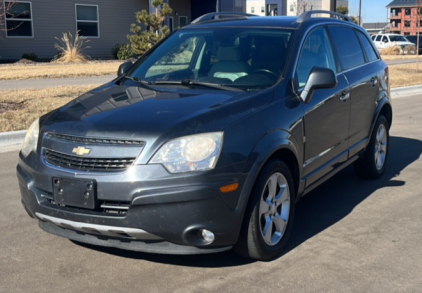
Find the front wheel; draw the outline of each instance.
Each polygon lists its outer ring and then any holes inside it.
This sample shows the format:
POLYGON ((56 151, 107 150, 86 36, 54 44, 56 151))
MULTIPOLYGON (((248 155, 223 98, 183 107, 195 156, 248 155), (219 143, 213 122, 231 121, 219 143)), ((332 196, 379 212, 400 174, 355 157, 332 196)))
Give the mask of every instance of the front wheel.
POLYGON ((282 160, 271 160, 265 165, 258 178, 253 188, 245 215, 244 221, 238 242, 235 246, 235 251, 242 256, 258 260, 268 260, 278 255, 282 250, 286 244, 291 230, 295 206, 295 191, 292 176, 288 167, 282 160))
POLYGON ((378 119, 369 143, 365 152, 364 156, 358 160, 354 164, 354 168, 357 175, 363 178, 370 179, 376 179, 380 178, 383 174, 385 170, 387 162, 389 151, 389 128, 387 120, 384 116, 380 115, 378 119))

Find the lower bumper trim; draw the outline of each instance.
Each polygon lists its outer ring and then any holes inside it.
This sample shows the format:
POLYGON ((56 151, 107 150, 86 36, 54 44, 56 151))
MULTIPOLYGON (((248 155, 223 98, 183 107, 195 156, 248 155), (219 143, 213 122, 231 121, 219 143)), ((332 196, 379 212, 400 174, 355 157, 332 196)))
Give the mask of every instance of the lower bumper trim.
POLYGON ((195 254, 203 254, 216 253, 230 250, 233 246, 219 247, 199 248, 197 247, 180 245, 165 241, 156 240, 150 241, 133 240, 120 238, 111 238, 82 233, 55 225, 51 222, 47 222, 39 221, 40 228, 46 232, 78 242, 105 247, 117 248, 131 251, 151 253, 164 254, 184 255, 195 254))
POLYGON ((36 212, 35 214, 37 218, 44 222, 48 222, 56 225, 60 227, 77 231, 85 233, 95 234, 113 237, 127 238, 141 240, 158 240, 163 239, 155 235, 149 233, 141 229, 110 226, 93 224, 71 221, 46 215, 36 212))

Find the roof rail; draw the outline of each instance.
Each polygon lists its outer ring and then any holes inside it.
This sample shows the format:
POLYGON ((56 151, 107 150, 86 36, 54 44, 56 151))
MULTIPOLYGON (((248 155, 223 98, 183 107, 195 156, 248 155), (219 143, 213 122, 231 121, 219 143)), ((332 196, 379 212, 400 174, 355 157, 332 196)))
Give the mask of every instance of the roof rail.
POLYGON ((191 22, 193 24, 215 19, 215 17, 223 15, 225 16, 244 17, 248 17, 257 16, 257 15, 240 12, 213 12, 215 13, 210 13, 203 15, 191 22))
POLYGON ((296 22, 298 23, 302 23, 312 18, 312 15, 317 14, 328 14, 333 17, 338 19, 342 19, 349 22, 353 22, 350 17, 336 12, 323 10, 310 10, 312 11, 307 11, 300 15, 296 22))

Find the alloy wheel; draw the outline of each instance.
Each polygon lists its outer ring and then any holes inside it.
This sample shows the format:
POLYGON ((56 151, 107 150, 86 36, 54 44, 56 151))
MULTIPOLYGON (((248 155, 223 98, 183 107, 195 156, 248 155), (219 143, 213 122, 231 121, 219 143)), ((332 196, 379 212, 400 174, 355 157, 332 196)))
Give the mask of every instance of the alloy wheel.
POLYGON ((259 212, 260 230, 266 245, 273 246, 279 243, 285 233, 290 213, 290 193, 288 184, 286 178, 280 173, 273 173, 268 180, 262 193, 259 208, 259 212))

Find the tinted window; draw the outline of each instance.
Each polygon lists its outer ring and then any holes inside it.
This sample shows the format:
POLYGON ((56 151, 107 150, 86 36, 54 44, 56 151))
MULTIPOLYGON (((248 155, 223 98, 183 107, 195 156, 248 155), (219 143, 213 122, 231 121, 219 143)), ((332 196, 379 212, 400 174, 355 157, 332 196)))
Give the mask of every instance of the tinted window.
POLYGON ((365 35, 362 33, 358 31, 356 31, 359 38, 364 49, 368 62, 370 62, 378 59, 378 57, 372 45, 365 35))
POLYGON ((388 39, 385 35, 382 39, 382 42, 387 43, 388 41, 388 39))
POLYGON ((329 29, 332 35, 332 41, 335 45, 337 49, 343 69, 346 70, 360 65, 365 63, 363 52, 358 39, 356 35, 352 29, 348 27, 335 26, 331 26, 329 29))
POLYGON ((376 39, 376 41, 380 41, 382 36, 380 35, 378 35, 376 39))
POLYGON ((300 87, 304 86, 306 83, 310 73, 313 67, 319 67, 332 69, 336 73, 336 67, 331 46, 324 28, 318 28, 312 32, 307 38, 304 44, 301 54, 297 69, 297 77, 300 87))

